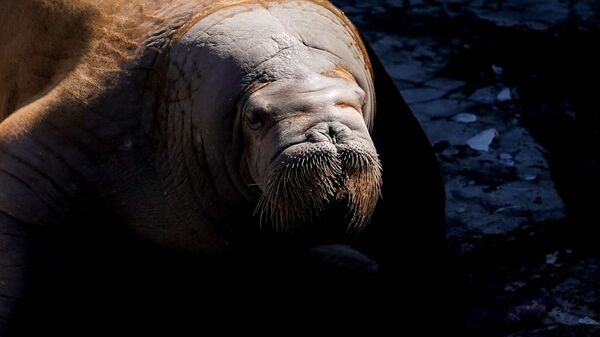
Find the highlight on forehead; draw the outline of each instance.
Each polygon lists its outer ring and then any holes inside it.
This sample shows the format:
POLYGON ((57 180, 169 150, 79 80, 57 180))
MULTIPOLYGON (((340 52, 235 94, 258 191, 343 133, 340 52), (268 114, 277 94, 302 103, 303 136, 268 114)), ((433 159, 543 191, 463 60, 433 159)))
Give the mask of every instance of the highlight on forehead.
POLYGON ((334 69, 326 71, 321 73, 321 75, 334 78, 340 78, 345 79, 354 83, 358 83, 356 79, 352 74, 346 67, 342 65, 337 65, 334 69))
POLYGON ((364 67, 368 74, 372 77, 374 75, 370 58, 368 53, 364 42, 358 30, 354 25, 342 11, 334 5, 328 0, 305 0, 317 4, 325 8, 335 15, 341 22, 353 39, 356 44, 354 46, 358 48, 360 54, 362 55, 364 63, 364 67))
MULTIPOLYGON (((212 1, 205 5, 200 12, 190 18, 187 23, 180 27, 178 31, 172 39, 171 44, 177 43, 195 24, 204 18, 224 8, 235 7, 249 5, 259 5, 266 8, 274 4, 287 2, 282 0, 219 0, 217 1, 212 1)), ((316 4, 324 8, 334 15, 346 29, 354 41, 354 45, 363 58, 365 69, 369 75, 373 76, 373 71, 369 56, 364 43, 357 29, 341 10, 334 5, 328 0, 295 0, 298 2, 307 2, 316 4)), ((246 9, 250 10, 251 6, 246 9)))
MULTIPOLYGON (((358 66, 364 70, 364 79, 362 71, 356 69, 356 78, 347 71, 341 70, 328 73, 331 75, 346 78, 358 83, 365 91, 367 95, 364 108, 365 114, 365 122, 368 129, 372 131, 374 118, 376 109, 376 101, 374 85, 372 81, 374 75, 369 55, 366 46, 357 29, 340 9, 327 0, 212 0, 195 0, 201 3, 201 9, 187 19, 187 22, 180 27, 174 35, 169 44, 169 48, 178 43, 189 30, 197 23, 208 16, 221 10, 227 8, 235 8, 235 13, 239 13, 255 9, 257 5, 268 9, 273 6, 284 4, 313 4, 330 12, 337 20, 330 20, 334 23, 341 24, 351 39, 351 43, 347 46, 352 50, 352 56, 359 64, 358 66)), ((351 62, 354 60, 346 60, 351 62)))

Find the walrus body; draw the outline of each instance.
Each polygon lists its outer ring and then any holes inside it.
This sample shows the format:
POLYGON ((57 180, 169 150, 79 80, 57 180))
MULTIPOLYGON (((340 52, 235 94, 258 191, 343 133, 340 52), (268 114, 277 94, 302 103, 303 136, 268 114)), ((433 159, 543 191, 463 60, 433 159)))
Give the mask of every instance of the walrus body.
POLYGON ((237 302, 251 289, 260 289, 262 300, 290 289, 311 289, 313 295, 352 284, 355 295, 383 296, 369 287, 381 282, 396 292, 381 297, 395 300, 412 292, 412 286, 429 284, 439 270, 444 237, 444 190, 428 140, 376 57, 342 13, 327 1, 186 1, 80 2, 32 0, 0 3, 0 19, 14 22, 0 31, 4 40, 12 41, 0 56, 11 61, 1 64, 0 135, 0 331, 21 332, 41 327, 30 322, 44 322, 45 329, 62 331, 76 320, 88 323, 109 321, 111 326, 130 309, 144 319, 147 313, 162 309, 160 297, 173 307, 189 302, 220 303, 225 299, 237 302), (354 259, 375 275, 355 278, 356 284, 339 275, 316 282, 310 275, 324 271, 313 264, 314 247, 333 244, 348 245, 368 256, 354 259), (113 318, 97 317, 108 308, 113 318))

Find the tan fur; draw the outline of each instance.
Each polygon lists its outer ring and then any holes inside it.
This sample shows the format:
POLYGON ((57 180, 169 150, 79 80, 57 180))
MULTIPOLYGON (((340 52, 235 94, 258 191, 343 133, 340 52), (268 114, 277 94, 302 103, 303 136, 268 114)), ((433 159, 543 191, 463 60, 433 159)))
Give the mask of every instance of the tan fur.
POLYGON ((155 15, 160 9, 174 2, 169 0, 136 0, 132 1, 116 0, 109 1, 79 0, 3 0, 0 4, 0 35, 3 46, 0 50, 0 96, 0 121, 21 107, 55 90, 78 100, 83 101, 103 86, 105 80, 120 70, 123 63, 134 56, 136 49, 147 32, 167 18, 168 12, 155 15))
MULTIPOLYGON (((44 96, 51 100, 53 95, 59 102, 66 96, 82 103, 102 90, 121 69, 123 64, 134 57, 147 33, 171 18, 194 12, 199 14, 190 19, 190 24, 223 7, 249 3, 259 3, 264 6, 281 0, 122 0, 1 0, 0 5, 0 39, 3 45, 0 51, 0 122, 20 108, 44 96)), ((326 0, 307 0, 326 7, 341 18, 364 52, 364 48, 356 30, 342 13, 326 0)), ((185 33, 187 25, 181 28, 180 34, 185 33)))

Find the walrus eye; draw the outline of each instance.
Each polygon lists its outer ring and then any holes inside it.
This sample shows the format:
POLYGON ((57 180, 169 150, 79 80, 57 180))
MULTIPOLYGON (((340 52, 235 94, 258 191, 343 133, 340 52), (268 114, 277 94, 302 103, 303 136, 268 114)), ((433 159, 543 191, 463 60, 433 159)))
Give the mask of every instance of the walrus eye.
POLYGON ((255 131, 261 128, 263 124, 263 120, 262 115, 260 111, 252 110, 247 110, 245 114, 246 123, 251 130, 255 130, 255 131))

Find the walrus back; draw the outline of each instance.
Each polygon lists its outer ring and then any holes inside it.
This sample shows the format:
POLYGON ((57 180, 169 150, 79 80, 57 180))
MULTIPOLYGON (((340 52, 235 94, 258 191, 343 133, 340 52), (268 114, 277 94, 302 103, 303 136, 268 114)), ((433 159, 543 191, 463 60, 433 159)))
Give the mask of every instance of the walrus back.
MULTIPOLYGON (((42 97, 58 87, 68 89, 60 92, 81 101, 102 91, 104 83, 122 70, 122 65, 134 57, 148 34, 174 17, 184 17, 190 13, 202 13, 206 15, 224 7, 248 3, 261 3, 268 6, 269 1, 257 0, 194 0, 190 1, 176 0, 107 0, 103 1, 85 0, 2 0, 0 5, 0 36, 4 44, 0 54, 0 87, 0 122, 17 110, 42 97)), ((326 6, 332 6, 327 0, 307 0, 326 6)))
POLYGON ((5 0, 0 3, 0 37, 5 45, 0 50, 0 79, 0 122, 13 112, 41 95, 60 82, 78 62, 88 43, 90 33, 87 23, 94 15, 92 8, 78 7, 65 1, 5 0))
POLYGON ((4 44, 0 51, 0 96, 0 122, 20 108, 46 95, 55 88, 61 86, 71 86, 70 92, 76 95, 85 87, 97 92, 101 89, 101 81, 115 72, 124 61, 132 56, 131 50, 135 50, 143 36, 142 31, 148 31, 161 22, 161 18, 152 16, 154 10, 160 3, 173 2, 168 0, 152 1, 126 1, 122 0, 104 1, 82 0, 2 0, 0 4, 0 38, 4 44))

